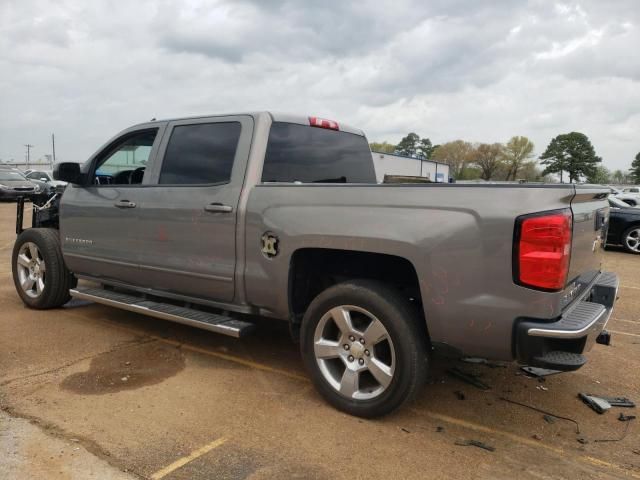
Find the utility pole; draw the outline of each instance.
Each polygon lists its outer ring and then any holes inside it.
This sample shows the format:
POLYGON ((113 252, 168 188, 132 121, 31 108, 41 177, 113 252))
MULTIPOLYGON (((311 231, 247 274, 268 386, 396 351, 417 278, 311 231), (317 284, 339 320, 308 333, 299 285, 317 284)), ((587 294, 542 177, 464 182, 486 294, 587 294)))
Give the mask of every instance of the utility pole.
POLYGON ((56 161, 55 152, 55 137, 53 133, 52 134, 51 136, 52 140, 52 147, 53 163, 57 162, 56 161))
POLYGON ((28 144, 23 145, 26 147, 26 164, 27 168, 29 167, 30 159, 30 149, 34 147, 34 145, 28 144))

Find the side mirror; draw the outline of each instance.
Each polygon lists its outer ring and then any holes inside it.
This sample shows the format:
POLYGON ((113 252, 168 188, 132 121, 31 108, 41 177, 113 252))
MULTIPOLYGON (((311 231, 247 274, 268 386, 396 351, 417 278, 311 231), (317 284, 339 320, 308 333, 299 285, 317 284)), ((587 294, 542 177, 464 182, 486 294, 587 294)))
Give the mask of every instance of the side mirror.
POLYGON ((71 184, 77 184, 81 183, 82 175, 80 167, 80 164, 71 162, 62 162, 54 165, 53 173, 53 177, 55 180, 64 181, 71 184))

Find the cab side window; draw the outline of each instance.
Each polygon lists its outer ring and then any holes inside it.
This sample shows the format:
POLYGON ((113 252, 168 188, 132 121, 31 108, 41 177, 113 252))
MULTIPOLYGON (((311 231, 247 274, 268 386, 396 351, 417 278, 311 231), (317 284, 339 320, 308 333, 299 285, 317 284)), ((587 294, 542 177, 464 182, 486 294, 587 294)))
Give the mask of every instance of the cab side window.
POLYGON ((167 146, 160 173, 159 184, 183 185, 221 184, 230 182, 232 169, 241 131, 241 124, 237 122, 218 122, 176 126, 173 130, 167 146))
POLYGON ((112 185, 141 184, 146 167, 158 130, 152 129, 133 133, 114 145, 98 160, 95 170, 93 183, 99 185, 107 184, 112 185))

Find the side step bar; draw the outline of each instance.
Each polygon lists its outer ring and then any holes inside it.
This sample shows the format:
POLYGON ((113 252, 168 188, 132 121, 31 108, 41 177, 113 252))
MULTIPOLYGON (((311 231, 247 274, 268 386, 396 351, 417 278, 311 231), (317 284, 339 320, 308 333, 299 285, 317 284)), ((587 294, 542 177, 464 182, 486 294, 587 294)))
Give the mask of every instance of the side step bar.
POLYGON ((99 288, 76 288, 70 290, 71 297, 83 299, 137 313, 183 324, 238 338, 244 336, 249 333, 255 328, 254 324, 227 316, 149 300, 142 297, 99 288))

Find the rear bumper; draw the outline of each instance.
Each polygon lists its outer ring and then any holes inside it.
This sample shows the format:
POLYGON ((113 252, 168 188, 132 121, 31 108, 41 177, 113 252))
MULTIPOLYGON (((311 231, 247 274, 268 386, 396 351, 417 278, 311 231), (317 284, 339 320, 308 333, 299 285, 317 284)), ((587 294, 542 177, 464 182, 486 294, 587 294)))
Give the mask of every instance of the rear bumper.
MULTIPOLYGON (((549 322, 533 319, 520 319, 516 324, 514 330, 514 349, 516 359, 521 363, 533 366, 547 366, 547 364, 538 360, 551 352, 565 352, 573 354, 581 354, 590 350, 599 335, 604 329, 611 315, 617 295, 619 281, 617 275, 612 272, 602 272, 595 279, 589 287, 563 313, 559 318, 549 322)), ((575 370, 576 366, 568 366, 565 370, 575 370)), ((556 369, 562 370, 561 365, 556 369)))

